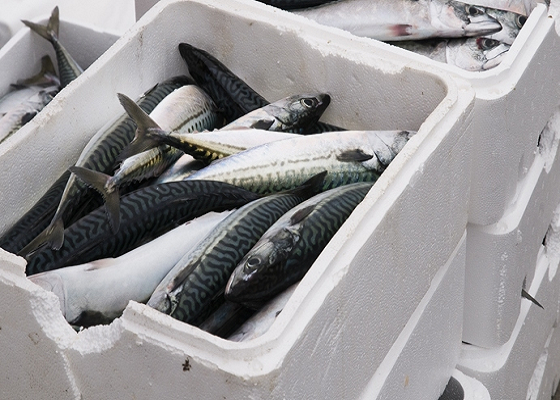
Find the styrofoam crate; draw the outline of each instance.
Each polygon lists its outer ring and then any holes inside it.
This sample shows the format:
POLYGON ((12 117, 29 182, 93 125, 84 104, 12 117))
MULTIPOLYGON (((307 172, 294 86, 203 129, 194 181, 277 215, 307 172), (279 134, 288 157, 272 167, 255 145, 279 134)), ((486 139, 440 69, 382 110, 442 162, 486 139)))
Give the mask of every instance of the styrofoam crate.
POLYGON ((560 152, 558 152, 558 142, 560 138, 560 112, 556 112, 542 132, 540 149, 529 171, 519 184, 513 202, 498 222, 487 226, 482 226, 469 224, 467 228, 467 254, 464 325, 463 340, 475 345, 487 348, 501 346, 510 338, 518 316, 521 299, 520 292, 524 281, 531 282, 534 275, 537 256, 552 219, 556 207, 560 202, 560 152))
POLYGON ((551 400, 558 389, 558 384, 560 381, 560 329, 555 325, 551 331, 545 345, 545 347, 541 353, 529 384, 526 397, 527 400, 551 400))
POLYGON ((464 344, 457 368, 466 374, 480 381, 488 390, 492 399, 525 399, 530 390, 535 370, 539 364, 542 354, 550 340, 552 330, 556 327, 558 319, 558 300, 560 293, 560 276, 557 272, 559 262, 550 260, 543 245, 538 257, 534 279, 527 289, 543 305, 544 309, 539 308, 527 300, 523 300, 515 327, 509 340, 503 345, 497 348, 487 349, 471 345, 464 344))
MULTIPOLYGON (((385 359, 392 348, 399 345, 403 330, 414 317, 422 327, 441 319, 437 312, 418 313, 428 298, 448 300, 449 288, 436 289, 440 278, 453 283, 457 293, 462 274, 458 261, 447 264, 463 245, 468 210, 470 137, 463 132, 471 120, 474 92, 468 84, 425 66, 411 62, 382 45, 372 54, 353 46, 353 38, 321 27, 303 25, 295 16, 280 14, 252 1, 169 1, 155 5, 142 19, 50 104, 42 118, 32 120, 0 155, 0 161, 8 167, 0 171, 0 185, 6 189, 0 199, 2 230, 15 221, 77 156, 90 135, 111 116, 122 111, 116 96, 117 91, 135 97, 157 82, 187 71, 176 47, 183 40, 209 51, 269 100, 275 100, 297 91, 327 91, 333 98, 323 120, 352 129, 418 129, 418 134, 407 144, 311 268, 271 330, 253 342, 235 343, 221 339, 132 301, 122 317, 109 326, 99 326, 75 333, 57 310, 58 300, 24 278, 24 260, 0 251, 0 292, 4 335, 0 334, 1 346, 11 346, 11 353, 0 361, 2 366, 17 365, 9 376, 0 376, 0 388, 6 396, 25 393, 32 397, 41 390, 22 377, 35 376, 40 362, 11 361, 19 349, 24 353, 34 352, 41 361, 52 361, 49 371, 57 398, 96 397, 166 397, 215 398, 219 397, 316 398, 335 397, 358 398, 385 359), (457 274, 441 277, 442 266, 457 268, 457 274), (23 307, 3 307, 24 302, 23 307)), ((426 369, 438 369, 431 382, 434 395, 443 390, 457 361, 453 352, 432 354, 426 369)), ((460 340, 461 310, 447 309, 454 316, 447 335, 458 336, 444 345, 456 349, 460 340)), ((433 347, 441 337, 410 334, 410 338, 433 347)), ((423 372, 410 369, 408 381, 417 386, 423 372)), ((443 305, 430 301, 429 306, 439 311, 443 305)))

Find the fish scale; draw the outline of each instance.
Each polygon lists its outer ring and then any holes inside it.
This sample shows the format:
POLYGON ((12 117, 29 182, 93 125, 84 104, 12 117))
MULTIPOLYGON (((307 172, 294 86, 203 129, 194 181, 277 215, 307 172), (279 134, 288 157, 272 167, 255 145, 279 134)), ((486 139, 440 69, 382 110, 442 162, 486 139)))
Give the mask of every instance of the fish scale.
POLYGON ((348 185, 321 193, 300 204, 284 215, 264 233, 262 237, 249 252, 245 255, 232 274, 225 289, 226 300, 239 303, 249 307, 258 307, 302 278, 331 239, 372 187, 373 182, 362 182, 348 185))
POLYGON ((231 273, 237 264, 249 249, 255 244, 263 233, 279 218, 286 212, 304 200, 309 194, 276 194, 252 202, 244 206, 224 219, 204 240, 197 248, 185 256, 170 272, 157 288, 147 304, 180 320, 189 323, 193 323, 204 309, 208 307, 212 299, 222 291, 231 273))
POLYGON ((221 211, 237 207, 257 198, 255 194, 224 183, 200 181, 201 182, 178 182, 149 186, 133 192, 123 197, 120 202, 121 226, 117 234, 113 234, 106 220, 105 208, 101 206, 65 230, 65 241, 59 251, 48 248, 43 248, 31 255, 28 260, 27 271, 29 275, 47 270, 51 270, 72 264, 79 264, 101 258, 116 257, 188 220, 210 211, 221 211))

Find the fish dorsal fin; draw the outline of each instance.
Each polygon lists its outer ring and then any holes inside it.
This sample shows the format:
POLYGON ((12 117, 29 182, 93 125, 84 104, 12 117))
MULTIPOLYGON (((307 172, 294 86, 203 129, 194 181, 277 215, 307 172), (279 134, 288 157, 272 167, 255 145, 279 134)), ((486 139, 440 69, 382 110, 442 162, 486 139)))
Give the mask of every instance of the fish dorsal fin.
POLYGON ((360 162, 367 161, 373 158, 375 156, 367 153, 360 149, 352 149, 354 150, 349 150, 341 152, 337 157, 337 160, 343 162, 360 162))
POLYGON ((304 219, 315 209, 315 205, 311 205, 306 207, 305 207, 297 211, 291 216, 290 221, 290 225, 294 225, 300 222, 304 219))

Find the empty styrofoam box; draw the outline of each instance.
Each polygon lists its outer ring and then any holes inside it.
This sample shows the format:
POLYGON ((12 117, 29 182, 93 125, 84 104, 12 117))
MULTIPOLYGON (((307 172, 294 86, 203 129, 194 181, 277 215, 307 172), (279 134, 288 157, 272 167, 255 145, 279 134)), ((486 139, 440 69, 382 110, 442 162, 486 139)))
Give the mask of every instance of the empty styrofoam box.
POLYGON ((519 295, 524 281, 531 282, 534 275, 537 256, 554 214, 555 209, 560 202, 560 152, 558 152, 558 143, 560 136, 560 113, 557 112, 542 132, 538 154, 528 172, 519 184, 514 199, 500 220, 494 224, 484 226, 469 224, 467 228, 467 254, 464 325, 463 340, 474 345, 491 348, 502 345, 510 338, 518 316, 521 299, 519 295))
POLYGON ((511 337, 504 345, 491 349, 487 349, 472 345, 464 344, 457 368, 466 374, 480 381, 488 390, 492 399, 526 399, 531 381, 534 381, 534 372, 545 349, 552 331, 556 327, 558 318, 558 300, 560 293, 560 277, 557 260, 548 257, 546 249, 543 245, 538 258, 533 281, 527 286, 527 291, 535 297, 543 305, 544 309, 538 307, 525 298, 522 302, 519 315, 511 337))
MULTIPOLYGON (((158 3, 75 81, 56 97, 41 118, 32 120, 24 135, 16 136, 7 150, 0 152, 0 185, 4 190, 0 200, 0 225, 5 231, 75 159, 94 131, 122 109, 115 95, 120 92, 134 98, 161 80, 188 72, 176 46, 186 41, 214 55, 271 102, 296 92, 325 91, 333 98, 322 120, 351 129, 408 129, 419 130, 383 174, 310 269, 270 332, 250 342, 236 343, 221 339, 132 301, 122 316, 109 326, 98 326, 76 333, 62 318, 53 295, 33 285, 24 276, 24 260, 0 251, 1 346, 11 346, 10 354, 0 360, 0 365, 11 370, 10 376, 0 376, 0 391, 37 395, 26 378, 44 372, 46 363, 57 396, 63 388, 67 394, 56 398, 95 397, 164 397, 217 398, 221 397, 292 398, 359 397, 364 390, 379 390, 371 384, 374 374, 388 374, 383 369, 393 349, 446 348, 446 352, 432 352, 428 358, 410 351, 410 360, 396 359, 395 367, 406 367, 409 385, 422 384, 424 392, 439 396, 454 369, 461 340, 462 296, 449 297, 462 291, 465 231, 468 217, 470 136, 464 133, 471 120, 475 93, 468 84, 430 67, 412 64, 389 48, 381 45, 374 54, 352 46, 352 38, 322 27, 303 24, 295 16, 271 12, 271 8, 248 0, 173 1, 158 3), (427 326, 442 325, 441 311, 449 317, 440 335, 426 335, 427 326), (12 361, 21 348, 21 354, 36 353, 39 362, 12 361), (429 389, 424 374, 432 370, 429 389)), ((375 382, 406 397, 412 394, 400 385, 404 378, 395 373, 375 382)))
POLYGON ((76 2, 72 0, 43 0, 39 2, 32 0, 3 0, 2 4, 4 12, 0 16, 0 48, 14 35, 25 28, 22 19, 34 21, 38 18, 49 15, 55 6, 59 7, 61 18, 79 25, 94 26, 100 30, 117 33, 119 36, 134 24, 135 20, 134 0, 121 0, 117 2, 110 0, 98 0, 94 2, 76 2))

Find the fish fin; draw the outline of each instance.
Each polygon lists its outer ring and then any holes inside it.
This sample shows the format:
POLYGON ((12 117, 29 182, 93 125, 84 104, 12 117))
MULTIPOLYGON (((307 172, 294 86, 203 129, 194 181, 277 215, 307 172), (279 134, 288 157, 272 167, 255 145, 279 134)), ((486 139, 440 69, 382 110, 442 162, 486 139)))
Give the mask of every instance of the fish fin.
POLYGON ((17 81, 16 84, 12 84, 12 86, 17 87, 24 87, 34 85, 46 85, 55 83, 55 84, 59 85, 59 81, 51 59, 48 55, 41 58, 41 69, 39 73, 29 78, 17 81))
POLYGON ((324 184, 325 177, 327 176, 328 171, 323 171, 314 175, 296 188, 276 193, 286 193, 298 195, 308 198, 322 191, 324 184))
POLYGON ((113 188, 112 190, 108 190, 106 185, 111 176, 100 172, 77 166, 73 166, 68 169, 88 185, 97 190, 104 197, 106 208, 113 233, 118 232, 120 225, 120 200, 118 187, 113 188))
POLYGON ((542 309, 544 309, 544 307, 533 297, 524 289, 522 289, 522 294, 521 292, 522 297, 523 297, 529 300, 534 304, 541 308, 542 309))
POLYGON ((46 245, 50 246, 54 250, 58 250, 62 247, 64 240, 64 224, 61 218, 56 218, 38 235, 22 249, 16 255, 27 258, 42 247, 46 245))
POLYGON ((55 41, 58 37, 59 25, 59 10, 57 5, 53 10, 46 26, 35 23, 25 20, 21 20, 23 23, 36 33, 47 40, 51 42, 55 41))
POLYGON ((121 152, 117 159, 117 160, 121 161, 131 156, 158 146, 161 142, 161 133, 164 132, 154 120, 145 112, 131 99, 124 94, 118 93, 117 95, 121 104, 129 116, 136 123, 137 127, 134 140, 121 152))
POLYGON ((270 120, 261 119, 251 124, 250 128, 252 129, 267 130, 273 125, 274 121, 270 120))
POLYGON ((29 112, 24 114, 21 118, 20 120, 22 125, 24 125, 30 121, 37 115, 37 111, 32 111, 34 112, 29 112))
POLYGON ((290 224, 292 225, 296 224, 300 222, 306 217, 315 209, 315 205, 311 205, 301 209, 294 213, 290 219, 290 224))
POLYGON ((391 33, 396 37, 401 37, 410 36, 411 32, 412 26, 408 24, 396 24, 391 27, 391 33))
POLYGON ((373 158, 374 156, 375 155, 368 154, 363 151, 360 149, 356 149, 352 150, 344 151, 337 156, 337 160, 343 162, 360 162, 367 161, 373 158))

